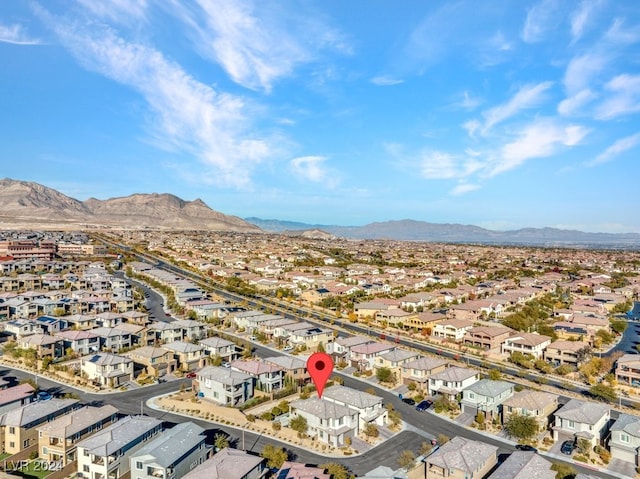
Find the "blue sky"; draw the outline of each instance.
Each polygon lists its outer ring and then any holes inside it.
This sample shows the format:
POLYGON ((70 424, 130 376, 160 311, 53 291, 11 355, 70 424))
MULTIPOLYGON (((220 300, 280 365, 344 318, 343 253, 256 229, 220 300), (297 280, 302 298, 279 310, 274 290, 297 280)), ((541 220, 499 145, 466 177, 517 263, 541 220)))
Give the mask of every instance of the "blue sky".
POLYGON ((640 232, 638 184, 640 170, 640 6, 636 0, 342 1, 88 0, 4 1, 0 2, 0 155, 3 159, 0 176, 43 183, 78 199, 115 197, 140 192, 169 192, 186 199, 200 198, 216 210, 243 217, 254 216, 326 224, 356 225, 394 219, 471 224, 498 230, 546 226, 608 232, 640 232))

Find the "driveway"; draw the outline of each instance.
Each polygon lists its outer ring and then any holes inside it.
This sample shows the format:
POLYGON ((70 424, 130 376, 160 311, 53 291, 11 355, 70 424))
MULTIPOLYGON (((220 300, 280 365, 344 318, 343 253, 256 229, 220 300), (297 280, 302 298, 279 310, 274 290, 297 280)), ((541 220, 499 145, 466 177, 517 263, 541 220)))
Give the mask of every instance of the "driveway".
POLYGON ((621 474, 628 477, 635 477, 636 473, 635 467, 632 463, 618 459, 612 459, 608 465, 607 470, 613 472, 621 474))

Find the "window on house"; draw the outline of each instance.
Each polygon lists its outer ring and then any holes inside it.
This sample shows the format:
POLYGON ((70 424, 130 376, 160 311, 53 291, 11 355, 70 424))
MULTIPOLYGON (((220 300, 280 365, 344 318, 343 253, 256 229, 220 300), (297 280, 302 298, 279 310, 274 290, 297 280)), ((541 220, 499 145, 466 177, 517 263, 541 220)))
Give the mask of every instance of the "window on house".
POLYGON ((620 437, 621 442, 628 443, 630 442, 630 436, 628 434, 622 433, 620 437))
POLYGON ((9 433, 11 434, 15 434, 15 427, 10 427, 9 429, 9 433))
POLYGON ((9 445, 11 448, 15 448, 15 442, 10 442, 9 445))
POLYGON ((136 461, 136 469, 138 470, 142 470, 143 468, 143 463, 140 461, 136 461))
POLYGON ((86 473, 90 472, 90 468, 89 465, 83 465, 83 472, 87 472, 86 473))
POLYGON ((570 421, 569 419, 568 423, 568 427, 572 429, 575 428, 575 424, 574 421, 570 421))

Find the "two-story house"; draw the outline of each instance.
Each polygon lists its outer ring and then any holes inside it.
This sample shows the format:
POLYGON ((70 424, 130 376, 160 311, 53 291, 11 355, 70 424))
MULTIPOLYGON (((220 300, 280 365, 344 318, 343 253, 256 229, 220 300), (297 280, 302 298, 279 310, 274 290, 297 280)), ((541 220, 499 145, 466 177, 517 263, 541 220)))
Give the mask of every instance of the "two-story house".
POLYGON ((477 326, 469 329, 465 334, 463 342, 467 345, 491 352, 499 353, 503 342, 507 340, 514 332, 512 329, 498 326, 477 326))
POLYGON ((520 332, 513 336, 506 339, 502 344, 502 354, 509 356, 514 352, 518 352, 532 356, 536 359, 539 359, 543 357, 544 350, 551 344, 553 338, 535 333, 524 333, 520 332))
POLYGON ((18 346, 23 349, 30 349, 35 350, 38 358, 39 359, 49 358, 53 360, 60 358, 64 356, 63 341, 56 337, 43 334, 34 334, 17 339, 18 346))
POLYGON ((247 360, 249 361, 236 360, 231 363, 231 369, 241 372, 250 376, 254 379, 255 388, 261 391, 270 392, 280 389, 284 386, 284 370, 280 367, 268 362, 261 360, 247 360))
POLYGON ((462 390, 480 380, 480 375, 478 371, 467 368, 454 366, 454 367, 447 368, 440 372, 432 374, 429 379, 428 386, 428 394, 432 396, 441 394, 446 396, 451 400, 455 400, 456 396, 462 392, 462 390))
POLYGON ((599 403, 581 401, 576 399, 572 399, 559 409, 555 414, 553 430, 553 440, 558 441, 569 439, 571 440, 586 439, 594 446, 599 445, 609 431, 610 421, 610 410, 609 406, 599 403))
POLYGON ((378 426, 382 426, 386 425, 388 417, 388 412, 382 403, 382 398, 368 393, 350 388, 340 385, 335 385, 324 390, 322 398, 327 401, 346 406, 358 412, 359 424, 359 430, 363 430, 369 424, 374 424, 378 426))
POLYGON ((350 348, 350 360, 351 366, 357 368, 359 371, 372 370, 374 366, 376 358, 381 355, 397 349, 395 345, 390 343, 373 342, 364 344, 357 345, 350 348))
POLYGON ((636 467, 640 465, 640 417, 624 413, 620 413, 618 417, 610 429, 610 437, 608 445, 610 450, 612 459, 617 459, 631 463, 636 467))
POLYGON ((360 336, 348 336, 346 337, 339 337, 327 345, 326 349, 326 353, 331 355, 335 364, 345 363, 345 366, 349 359, 352 347, 371 343, 375 342, 371 338, 360 336))
POLYGON ((199 340, 199 344, 204 347, 204 355, 207 357, 218 357, 225 362, 230 362, 239 359, 240 353, 236 344, 231 341, 218 337, 212 337, 199 340))
POLYGON ((538 431, 542 432, 546 430, 552 422, 553 414, 558 408, 558 396, 554 394, 542 391, 533 391, 526 389, 515 393, 514 395, 503 402, 503 422, 508 421, 509 417, 514 414, 535 418, 538 427, 538 431))
POLYGON ((160 377, 175 371, 178 363, 172 352, 164 348, 151 346, 145 346, 135 349, 125 354, 136 364, 144 366, 146 373, 151 376, 160 377))
POLYGON ((239 406, 243 404, 254 396, 254 380, 252 376, 229 368, 211 366, 207 366, 197 371, 196 378, 193 383, 193 387, 199 396, 209 399, 220 404, 235 407, 239 406))
POLYGON ((38 434, 39 456, 46 461, 61 461, 64 466, 76 460, 77 443, 81 440, 115 421, 117 417, 117 409, 111 405, 106 405, 99 407, 87 406, 73 411, 37 428, 38 434))
POLYGON ((205 347, 201 345, 183 341, 175 341, 162 345, 161 347, 172 353, 178 364, 178 368, 184 371, 189 371, 197 369, 204 365, 205 358, 204 353, 205 347))
POLYGON ((284 371, 285 384, 295 384, 301 386, 307 384, 311 379, 308 371, 306 367, 306 361, 294 356, 277 356, 265 358, 265 361, 278 367, 284 371))
POLYGON ((461 408, 463 413, 470 413, 475 415, 480 412, 484 413, 486 420, 492 420, 499 417, 502 411, 502 403, 513 395, 514 391, 514 384, 506 381, 483 379, 467 387, 462 390, 461 408))
POLYGON ((552 463, 535 452, 531 451, 515 451, 509 455, 507 459, 499 465, 487 479, 556 479, 556 471, 552 470, 552 463))
POLYGON ((151 439, 156 437, 162 430, 162 420, 146 416, 127 416, 91 436, 81 440, 77 444, 78 477, 86 479, 118 479, 129 472, 130 468, 129 458, 151 439))
POLYGON ((130 477, 138 479, 179 479, 202 463, 209 457, 210 451, 205 444, 205 429, 191 422, 183 422, 165 431, 136 451, 130 458, 130 477))
POLYGON ((558 366, 566 364, 577 367, 585 361, 589 359, 591 350, 590 346, 586 343, 579 341, 557 340, 548 345, 545 349, 544 354, 544 358, 546 361, 558 366))
POLYGON ((615 375, 616 379, 619 383, 631 386, 640 386, 640 354, 625 354, 616 360, 615 369, 615 375))
POLYGON ((134 379, 134 373, 133 362, 129 357, 108 353, 97 353, 81 358, 81 371, 91 381, 105 387, 119 387, 134 379))
POLYGON ((104 351, 117 352, 126 349, 130 349, 133 345, 133 339, 131 333, 118 327, 99 327, 90 331, 100 337, 101 344, 104 351))
POLYGON ((0 414, 2 414, 13 409, 15 409, 25 405, 31 403, 34 398, 35 388, 28 383, 23 383, 10 387, 0 389, 0 414))
POLYGON ((404 363, 401 368, 401 379, 403 384, 415 383, 422 392, 427 392, 429 378, 434 374, 444 371, 447 367, 449 363, 447 360, 443 359, 427 357, 423 357, 404 363))
POLYGON ((290 402, 290 418, 293 419, 299 416, 306 418, 308 427, 307 434, 312 437, 316 437, 319 442, 325 443, 335 447, 340 447, 344 445, 346 437, 353 438, 359 434, 359 419, 357 411, 346 406, 315 397, 304 400, 298 400, 290 402))
POLYGON ((62 339, 65 353, 70 349, 74 353, 82 356, 98 352, 101 346, 100 337, 92 331, 86 330, 68 330, 57 333, 56 337, 62 339))
POLYGON ((48 401, 34 402, 18 408, 9 411, 0 416, 0 429, 2 432, 4 453, 15 454, 28 448, 37 449, 38 439, 37 427, 54 419, 64 414, 67 414, 79 406, 79 401, 74 399, 52 399, 48 401))
POLYGON ((462 342, 466 334, 473 326, 473 322, 468 320, 455 318, 453 319, 446 319, 435 325, 432 330, 432 337, 453 342, 462 342))
POLYGON ((486 443, 464 438, 460 436, 456 436, 441 446, 434 452, 425 458, 426 479, 444 478, 461 479, 483 479, 497 463, 497 447, 486 443))
POLYGON ((396 348, 396 349, 382 354, 376 357, 374 363, 374 369, 385 368, 390 369, 396 376, 399 379, 401 375, 401 369, 405 364, 419 358, 419 353, 400 348, 396 348))
POLYGON ((301 347, 311 350, 316 350, 319 346, 326 347, 326 345, 334 340, 334 329, 316 326, 312 326, 314 327, 292 330, 288 338, 288 343, 296 348, 301 347))

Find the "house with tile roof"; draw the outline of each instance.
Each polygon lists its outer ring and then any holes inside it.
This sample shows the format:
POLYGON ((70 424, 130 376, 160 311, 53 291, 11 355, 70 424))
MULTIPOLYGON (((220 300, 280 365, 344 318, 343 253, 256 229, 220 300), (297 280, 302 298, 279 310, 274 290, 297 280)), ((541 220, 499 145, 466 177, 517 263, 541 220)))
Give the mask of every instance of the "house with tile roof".
POLYGON ((132 455, 162 431, 162 421, 148 416, 127 416, 90 436, 77 442, 78 477, 92 479, 100 477, 106 479, 117 479, 128 473, 130 469, 130 464, 129 460, 132 455))
POLYGON ((27 404, 31 403, 34 398, 35 388, 28 383, 23 383, 10 387, 4 388, 0 390, 0 415, 8 411, 18 408, 27 404))
POLYGON ((425 458, 426 479, 444 478, 467 479, 483 479, 497 463, 497 447, 485 443, 464 438, 460 436, 456 436, 441 446, 434 452, 425 458))
POLYGON ((555 479, 557 472, 551 469, 552 463, 535 452, 531 451, 515 451, 502 463, 498 467, 487 479, 555 479))
POLYGON ((386 425, 388 418, 388 412, 382 403, 382 398, 366 392, 339 385, 335 385, 324 390, 322 398, 325 400, 346 406, 357 411, 359 419, 359 430, 363 430, 368 424, 374 424, 378 426, 382 426, 386 425))
POLYGON ((134 379, 134 373, 133 362, 129 357, 105 352, 87 355, 81 358, 80 368, 83 374, 91 381, 105 387, 118 387, 134 379))
POLYGON ((575 399, 572 399, 559 409, 554 416, 553 437, 554 441, 586 439, 594 446, 599 445, 606 436, 609 430, 610 422, 610 407, 604 404, 587 401, 583 401, 575 399))
POLYGON ((87 406, 73 411, 37 428, 38 434, 39 457, 49 462, 61 461, 63 466, 77 460, 77 443, 81 440, 92 435, 97 431, 117 420, 117 409, 111 405, 105 405, 100 407, 87 406))
POLYGON ((285 461, 276 474, 275 479, 331 479, 331 475, 321 468, 297 462, 285 461))
POLYGON ((160 346, 171 353, 178 364, 178 368, 184 371, 190 371, 203 367, 205 360, 205 347, 202 345, 184 341, 174 341, 160 346))
POLYGON ((377 357, 383 354, 387 353, 396 349, 395 345, 391 343, 371 342, 372 343, 360 344, 350 348, 350 357, 349 359, 352 367, 356 367, 359 371, 369 370, 373 369, 377 357))
POLYGON ((144 367, 147 375, 156 377, 160 377, 173 372, 177 369, 178 363, 174 356, 173 352, 161 347, 148 346, 144 346, 122 354, 132 359, 134 363, 134 370, 136 364, 144 367))
POLYGON ((272 363, 267 362, 263 360, 236 360, 231 363, 231 369, 248 375, 252 377, 254 381, 254 387, 259 390, 266 392, 271 392, 280 389, 284 386, 284 370, 280 367, 272 363))
POLYGON ((440 372, 432 374, 429 379, 428 386, 428 395, 433 396, 441 394, 446 396, 451 400, 455 400, 456 396, 462 392, 462 390, 480 380, 480 375, 477 370, 461 367, 454 366, 454 367, 447 368, 440 372))
POLYGON ((500 380, 483 379, 465 387, 462 391, 461 407, 463 413, 469 413, 475 416, 479 412, 483 412, 486 419, 493 419, 501 416, 502 410, 502 403, 513 395, 515 385, 509 382, 500 380))
POLYGON ((62 339, 65 352, 70 349, 75 353, 79 355, 86 355, 100 351, 101 343, 101 339, 95 332, 88 330, 67 330, 56 333, 56 337, 62 339))
POLYGON ((165 431, 146 444, 130 457, 130 476, 139 479, 180 479, 205 461, 210 456, 210 450, 205 444, 205 429, 191 422, 183 422, 165 431))
POLYGON ((344 445, 346 437, 353 438, 359 434, 359 416, 357 411, 346 406, 340 404, 315 397, 308 398, 310 399, 292 401, 290 404, 290 420, 300 416, 306 419, 308 427, 307 434, 312 437, 316 437, 319 442, 325 443, 335 447, 340 447, 344 445))
POLYGON ((507 421, 511 415, 516 414, 535 418, 539 432, 547 430, 553 419, 553 414, 558 408, 558 395, 542 391, 534 391, 526 389, 514 393, 514 395, 503 402, 502 412, 503 423, 507 421))
POLYGON ((640 417, 624 413, 620 413, 618 417, 610 429, 610 436, 608 444, 611 454, 612 459, 617 459, 631 463, 636 467, 640 465, 640 417))
POLYGON ((304 385, 310 382, 311 380, 309 373, 306 367, 306 361, 294 356, 286 356, 276 356, 265 358, 265 361, 274 365, 284 370, 285 379, 285 383, 291 384, 304 385))
POLYGON ((591 357, 591 347, 586 343, 579 341, 557 340, 548 345, 545 349, 543 356, 546 361, 551 363, 556 366, 566 364, 577 367, 591 357))
POLYGON ((429 379, 433 374, 441 372, 445 370, 449 364, 449 361, 444 359, 428 357, 422 357, 402 364, 400 376, 403 384, 415 383, 424 393, 428 388, 429 379))
POLYGON ((220 404, 235 407, 239 406, 243 404, 254 396, 254 378, 250 375, 233 369, 214 366, 207 366, 197 371, 193 384, 194 391, 200 396, 220 404))
POLYGON ((619 383, 631 386, 640 386, 640 354, 625 354, 616 360, 615 369, 615 373, 616 379, 619 383))
POLYGON ((268 474, 269 470, 266 459, 256 454, 251 454, 246 451, 235 449, 227 448, 221 450, 201 464, 184 475, 181 479, 263 479, 268 474))
POLYGON ((515 352, 519 352, 523 354, 531 355, 536 359, 542 358, 545 348, 552 343, 552 338, 547 336, 534 333, 524 333, 520 332, 515 335, 508 338, 501 344, 501 353, 508 356, 515 352))

